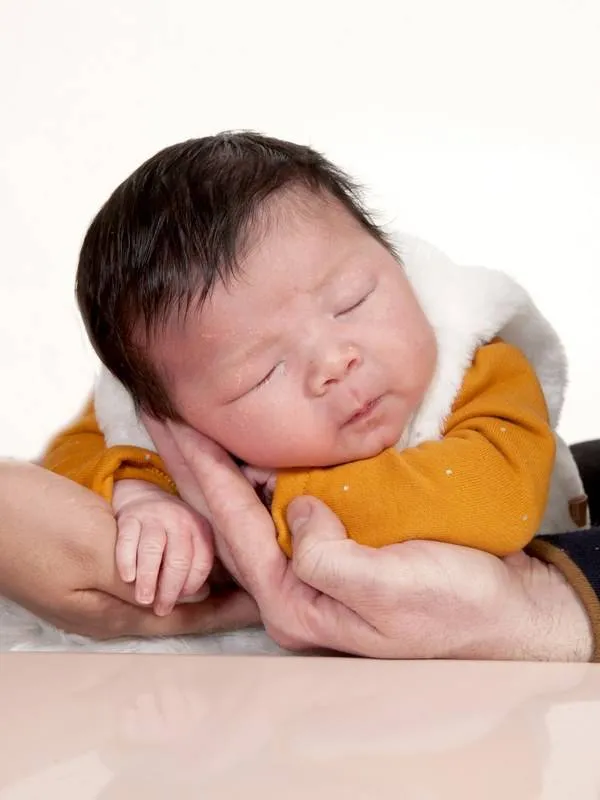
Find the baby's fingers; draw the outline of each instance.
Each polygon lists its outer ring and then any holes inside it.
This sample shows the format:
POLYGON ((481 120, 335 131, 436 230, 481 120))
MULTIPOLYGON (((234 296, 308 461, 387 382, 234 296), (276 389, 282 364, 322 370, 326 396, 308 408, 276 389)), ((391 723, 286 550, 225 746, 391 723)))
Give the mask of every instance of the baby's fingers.
POLYGON ((193 556, 192 534, 175 530, 169 530, 166 545, 154 610, 157 615, 163 616, 169 614, 173 609, 176 602, 180 595, 188 577, 193 556))
POLYGON ((118 520, 118 536, 115 550, 116 564, 119 575, 124 582, 131 583, 136 579, 136 571, 137 553, 141 531, 141 525, 139 520, 133 517, 126 517, 118 520))
POLYGON ((145 605, 149 605, 154 601, 159 572, 163 558, 163 554, 167 543, 167 536, 164 527, 156 523, 148 522, 143 525, 138 548, 136 589, 135 596, 136 602, 145 605))
POLYGON ((205 584, 212 569, 214 558, 214 549, 212 528, 206 519, 199 518, 198 527, 192 532, 192 543, 193 553, 190 569, 182 591, 183 596, 188 597, 196 595, 205 584))

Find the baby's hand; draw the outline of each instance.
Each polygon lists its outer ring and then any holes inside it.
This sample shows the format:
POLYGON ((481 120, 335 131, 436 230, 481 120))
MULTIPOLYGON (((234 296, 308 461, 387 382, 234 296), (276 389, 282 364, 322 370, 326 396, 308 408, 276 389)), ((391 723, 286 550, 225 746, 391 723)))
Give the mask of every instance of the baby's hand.
POLYGON ((160 615, 168 615, 178 600, 198 594, 205 585, 212 566, 214 552, 212 530, 209 522, 180 499, 147 482, 134 480, 121 480, 115 486, 113 502, 118 528, 116 555, 117 570, 125 582, 136 582, 135 597, 138 603, 146 605, 154 604, 155 612, 160 615))
POLYGON ((272 470, 268 470, 248 465, 241 466, 242 472, 266 505, 270 508, 271 506, 276 483, 276 472, 272 470))

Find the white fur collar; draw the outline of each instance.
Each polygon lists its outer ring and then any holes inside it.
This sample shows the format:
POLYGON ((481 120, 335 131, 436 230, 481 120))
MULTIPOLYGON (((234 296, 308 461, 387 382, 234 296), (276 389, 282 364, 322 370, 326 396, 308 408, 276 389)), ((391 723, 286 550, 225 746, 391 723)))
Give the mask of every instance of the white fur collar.
POLYGON ((566 358, 560 341, 555 331, 534 305, 526 291, 506 274, 485 268, 458 266, 436 248, 413 237, 404 236, 399 241, 398 247, 409 279, 424 311, 434 329, 438 345, 438 361, 433 381, 419 410, 402 439, 403 446, 413 446, 427 440, 438 439, 453 402, 459 391, 477 348, 497 336, 521 349, 536 371, 548 405, 551 425, 556 428, 563 403, 566 380, 566 358))

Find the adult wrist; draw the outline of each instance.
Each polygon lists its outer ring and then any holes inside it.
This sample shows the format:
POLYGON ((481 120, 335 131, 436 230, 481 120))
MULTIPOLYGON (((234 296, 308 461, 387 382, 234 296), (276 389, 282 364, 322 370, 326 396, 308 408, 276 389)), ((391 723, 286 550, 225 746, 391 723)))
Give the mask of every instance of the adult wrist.
POLYGON ((553 567, 560 572, 585 611, 594 642, 591 660, 600 662, 600 528, 587 529, 563 534, 536 537, 527 548, 529 554, 553 567))
POLYGON ((534 557, 521 553, 504 559, 504 579, 495 597, 485 599, 481 606, 483 617, 474 628, 472 641, 458 657, 473 659, 526 661, 585 662, 591 660, 594 648, 594 636, 586 609, 575 591, 558 568, 534 557))
POLYGON ((577 593, 560 570, 552 564, 547 563, 540 565, 546 570, 548 578, 545 590, 531 599, 537 606, 536 651, 532 656, 547 661, 588 662, 593 659, 595 648, 595 637, 587 610, 577 593))

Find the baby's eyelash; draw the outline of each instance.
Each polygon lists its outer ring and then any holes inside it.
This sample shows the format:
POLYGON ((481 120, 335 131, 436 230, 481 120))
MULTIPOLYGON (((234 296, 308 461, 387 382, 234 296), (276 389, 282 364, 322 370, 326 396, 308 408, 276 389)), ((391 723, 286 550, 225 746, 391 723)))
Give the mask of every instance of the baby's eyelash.
POLYGON ((361 298, 356 302, 347 308, 346 308, 339 312, 337 316, 345 314, 350 312, 361 306, 372 293, 374 290, 372 289, 368 292, 361 298))
POLYGON ((259 382, 254 385, 250 391, 254 391, 267 383, 271 378, 279 365, 280 364, 276 364, 259 382))

